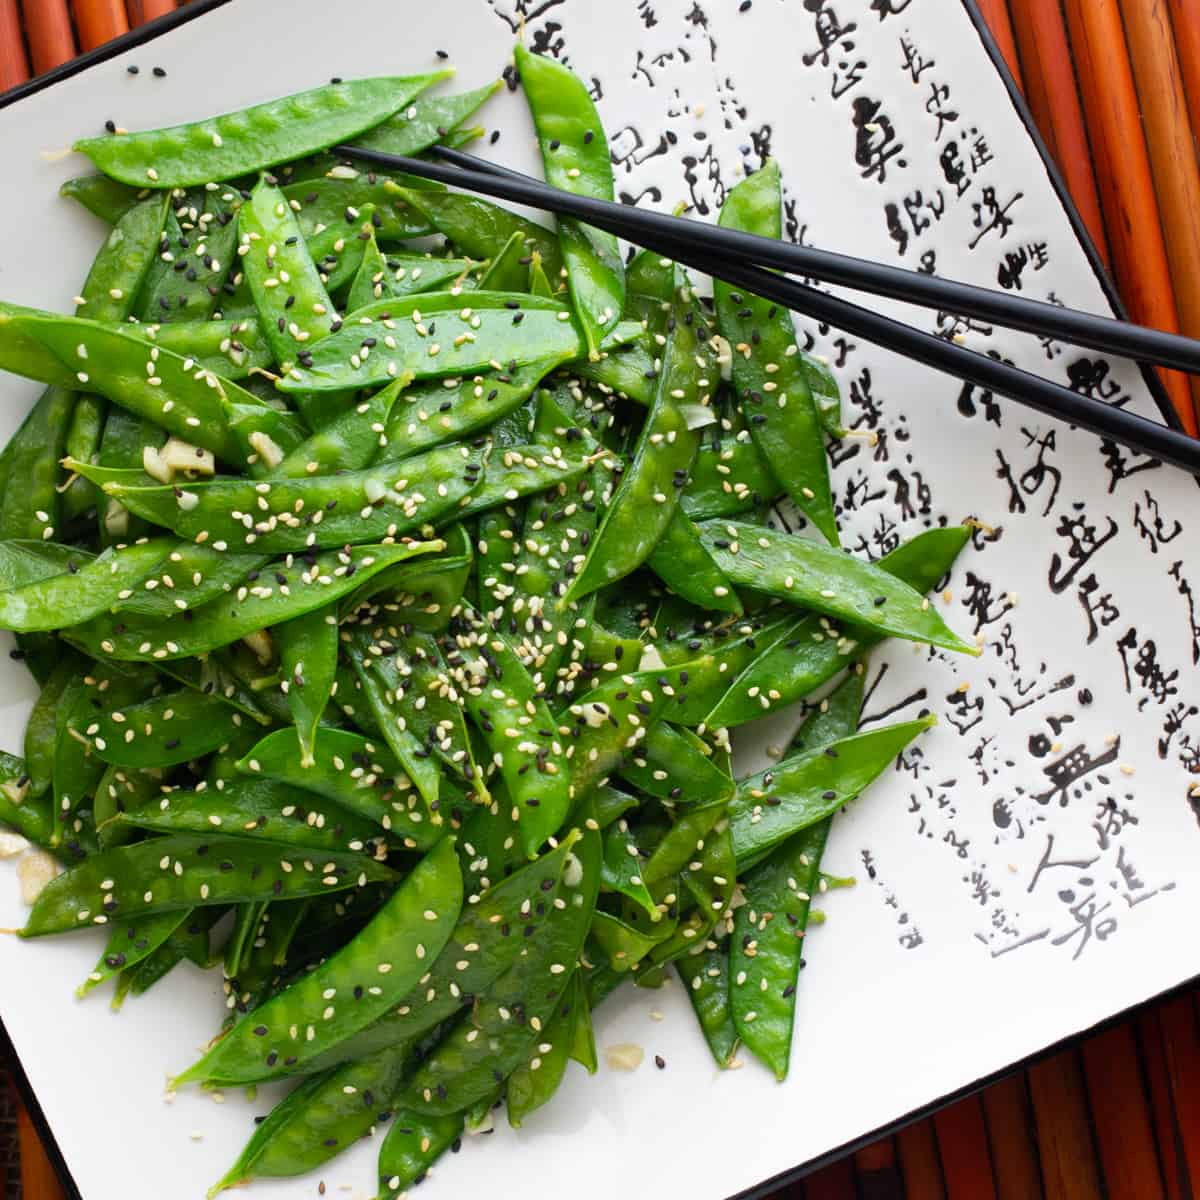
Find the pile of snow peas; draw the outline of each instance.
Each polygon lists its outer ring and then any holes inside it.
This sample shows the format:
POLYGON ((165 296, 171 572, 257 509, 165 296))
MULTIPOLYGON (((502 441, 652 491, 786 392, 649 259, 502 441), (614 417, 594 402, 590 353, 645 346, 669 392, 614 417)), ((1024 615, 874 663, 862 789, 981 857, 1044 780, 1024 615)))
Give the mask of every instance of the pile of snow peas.
MULTIPOLYGON (((185 127, 89 137, 76 145, 100 170, 61 189, 111 225, 70 316, 0 305, 0 365, 47 387, 0 456, 0 620, 40 687, 20 756, 0 757, 0 819, 63 865, 32 902, 25 938, 104 926, 108 941, 81 994, 112 980, 118 1005, 187 961, 223 970, 226 1014, 209 1050, 171 1085, 241 1086, 295 1080, 216 1189, 317 1169, 372 1129, 380 1131, 380 1195, 397 1197, 502 1101, 514 1126, 552 1098, 571 1060, 597 1070, 590 1011, 623 982, 650 989, 679 973, 716 1061, 729 1066, 739 1044, 786 1077, 811 899, 831 884, 820 863, 833 816, 884 772, 933 718, 859 730, 865 655, 888 636, 974 654, 929 601, 969 537, 966 528, 934 527, 871 563, 841 549, 825 442, 842 436, 839 389, 826 364, 800 348, 789 312, 718 281, 706 300, 674 263, 567 219, 554 232, 482 199, 340 161, 326 148, 345 141, 410 155, 480 136, 472 118, 495 89, 431 94, 445 73, 341 82, 185 127), (807 699, 807 720, 768 771, 738 779, 728 731, 807 699), (802 514, 782 524, 778 500, 802 514)), ((604 130, 585 86, 562 64, 517 46, 516 63, 551 183, 611 200, 613 174, 604 130)), ((781 237, 781 176, 770 160, 729 192, 721 224, 781 237)))

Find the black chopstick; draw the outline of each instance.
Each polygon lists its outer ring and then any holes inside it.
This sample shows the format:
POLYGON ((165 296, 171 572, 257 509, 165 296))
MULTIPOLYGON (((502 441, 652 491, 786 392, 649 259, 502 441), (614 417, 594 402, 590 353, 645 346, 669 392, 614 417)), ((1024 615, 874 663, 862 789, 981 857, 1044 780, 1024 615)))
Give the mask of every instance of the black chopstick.
MULTIPOLYGON (((1200 443, 1187 434, 924 332, 772 272, 699 248, 691 232, 703 226, 666 224, 667 233, 637 238, 642 244, 693 269, 716 276, 798 312, 991 391, 1009 397, 1029 407, 1196 474, 1200 474, 1200 443)), ((448 169, 444 179, 473 191, 480 177, 520 183, 528 177, 487 162, 485 171, 448 169)), ((615 206, 616 218, 606 210, 596 215, 589 223, 627 237, 626 206, 615 206)), ((379 161, 391 166, 405 166, 408 160, 375 152, 359 152, 353 147, 337 147, 337 153, 379 161)))
MULTIPOLYGON (((690 221, 683 235, 698 248, 866 292, 981 320, 1150 363, 1200 374, 1200 341, 1107 317, 853 257, 690 221)), ((672 229, 685 219, 607 201, 571 194, 514 172, 497 173, 487 169, 493 165, 460 151, 436 147, 446 164, 342 145, 333 148, 338 155, 383 164, 416 175, 562 214, 575 216, 599 227, 606 216, 622 221, 622 236, 643 246, 650 236, 680 236, 672 229), (456 172, 464 169, 480 177, 469 183, 456 172)))

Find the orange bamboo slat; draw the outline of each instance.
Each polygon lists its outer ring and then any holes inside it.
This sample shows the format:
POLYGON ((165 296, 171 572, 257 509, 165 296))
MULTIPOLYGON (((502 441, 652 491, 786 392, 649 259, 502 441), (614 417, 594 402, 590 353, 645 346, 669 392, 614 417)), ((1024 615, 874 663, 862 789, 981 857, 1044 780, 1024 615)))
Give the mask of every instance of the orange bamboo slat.
POLYGON ((895 1140, 890 1137, 884 1137, 857 1152, 854 1161, 857 1178, 859 1200, 903 1200, 905 1192, 897 1162, 895 1140))
POLYGON ((142 11, 141 22, 152 20, 175 10, 177 4, 172 0, 141 0, 140 7, 142 11))
POLYGON ((1030 1067, 1027 1072, 1037 1132, 1046 1200, 1102 1200, 1103 1194, 1096 1162, 1096 1153, 1091 1130, 1084 1084, 1076 1050, 1066 1050, 1030 1067))
MULTIPOLYGON (((1176 333, 1179 327, 1165 245, 1121 17, 1116 0, 1065 0, 1068 24, 1096 161, 1101 197, 1118 288, 1134 320, 1176 333)), ((1177 371, 1161 371, 1161 378, 1184 428, 1194 436, 1198 430, 1187 377, 1177 371)))
POLYGON ((1022 69, 1008 9, 1005 0, 977 0, 977 4, 1018 87, 1023 90, 1022 69))
POLYGON ((0 92, 27 80, 29 74, 29 67, 23 40, 16 0, 0 0, 0 92))
POLYGON ((129 25, 123 0, 72 0, 72 9, 81 50, 86 51, 103 44, 128 31, 129 25))
POLYGON ((1124 1023, 1087 1038, 1080 1047, 1103 1176, 1109 1200, 1165 1200, 1150 1108, 1132 1024, 1124 1023))
POLYGON ((984 1091, 981 1097, 983 1105, 992 1162, 997 1200, 1038 1200, 1043 1194, 1038 1155, 1024 1072, 1019 1072, 999 1081, 984 1091))
POLYGON ((924 1200, 945 1200, 945 1185, 938 1153, 937 1141, 932 1120, 926 1119, 910 1125, 898 1132, 896 1139, 898 1158, 907 1197, 920 1197, 924 1200))
MULTIPOLYGON (((1141 110, 1181 331, 1192 337, 1200 336, 1200 190, 1200 162, 1197 158, 1179 57, 1166 0, 1119 0, 1141 110)), ((1200 377, 1190 378, 1194 409, 1200 413, 1200 377)))
POLYGON ((1092 158, 1092 153, 1082 111, 1063 14, 1056 0, 1010 0, 1013 24, 1027 86, 1027 94, 1036 123, 1051 149, 1079 213, 1106 266, 1111 264, 1092 158))
POLYGON ((1189 103, 1192 129, 1200 132, 1200 0, 1169 0, 1170 9, 1177 51, 1183 72, 1185 88, 1189 103))
POLYGON ((34 74, 40 74, 74 58, 77 52, 72 25, 65 0, 22 0, 21 6, 34 74))
POLYGON ((933 1118, 948 1200, 997 1200, 982 1104, 979 1095, 972 1095, 939 1111, 933 1118))
POLYGON ((1158 1007, 1158 1015, 1170 1082, 1173 1108, 1187 1171, 1193 1183, 1193 1191, 1200 1187, 1200 1028, 1197 1021, 1193 995, 1186 994, 1167 1001, 1158 1007))
POLYGON ((20 1157, 21 1177, 23 1194, 31 1200, 66 1200, 56 1174, 47 1156, 29 1115, 18 1098, 16 1106, 17 1113, 18 1147, 20 1157))
POLYGON ((1176 1124, 1170 1080, 1157 1007, 1151 1007, 1139 1014, 1136 1023, 1141 1058, 1144 1066, 1157 1148, 1167 1200, 1190 1200, 1191 1193, 1176 1124))

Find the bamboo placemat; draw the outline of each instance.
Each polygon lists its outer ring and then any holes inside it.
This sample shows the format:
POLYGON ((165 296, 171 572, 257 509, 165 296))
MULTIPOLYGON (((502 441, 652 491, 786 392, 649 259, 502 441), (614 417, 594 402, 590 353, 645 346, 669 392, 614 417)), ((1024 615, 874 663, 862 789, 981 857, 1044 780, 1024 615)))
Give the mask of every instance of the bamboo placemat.
MULTIPOLYGON (((1197 992, 1175 996, 907 1127, 776 1193, 772 1200, 1196 1200, 1200 1195, 1200 1016, 1197 992)), ((1106 265, 1110 266, 1131 318, 1200 337, 1200 156, 1194 131, 1200 127, 1200 0, 976 0, 1106 265)), ((52 68, 176 7, 175 0, 6 0, 0 0, 0 91, 52 68)), ((7 1080, 0 1060, 0 1176, 5 1200, 63 1200, 41 1147, 7 1080)), ((1196 434, 1200 381, 1164 371, 1164 383, 1184 426, 1196 434)))

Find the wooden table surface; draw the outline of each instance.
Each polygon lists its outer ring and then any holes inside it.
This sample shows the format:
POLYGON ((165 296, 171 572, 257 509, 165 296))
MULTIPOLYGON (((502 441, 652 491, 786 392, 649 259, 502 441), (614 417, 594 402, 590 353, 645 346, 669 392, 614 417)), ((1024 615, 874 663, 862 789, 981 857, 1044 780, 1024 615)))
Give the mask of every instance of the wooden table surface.
MULTIPOLYGON (((1159 1003, 1027 1068, 775 1193, 779 1200, 1200 1200, 1200 993, 1187 992, 1159 1003)), ((1200 337, 1200 156, 1194 130, 1200 128, 1200 0, 977 0, 1133 319, 1200 337)), ((0 91, 176 8, 171 0, 0 0, 0 91)), ((5 1200, 61 1200, 62 1193, 0 1058, 0 1182, 5 1200)), ((1166 371, 1163 378, 1183 425, 1195 434, 1200 382, 1166 371)))

